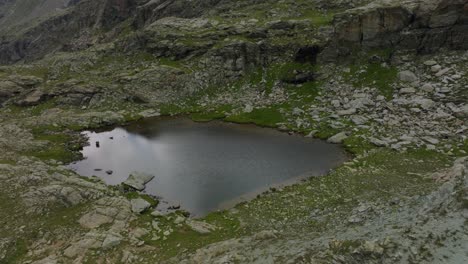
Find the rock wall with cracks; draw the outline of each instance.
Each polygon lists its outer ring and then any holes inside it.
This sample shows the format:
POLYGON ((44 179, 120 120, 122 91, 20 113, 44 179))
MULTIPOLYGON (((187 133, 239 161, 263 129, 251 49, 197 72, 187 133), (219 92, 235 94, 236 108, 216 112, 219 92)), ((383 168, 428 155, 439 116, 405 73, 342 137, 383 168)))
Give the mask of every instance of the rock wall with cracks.
POLYGON ((343 53, 351 52, 350 44, 359 48, 394 48, 415 50, 421 53, 432 53, 442 48, 457 49, 468 49, 468 0, 441 0, 407 1, 386 1, 373 2, 363 7, 349 10, 336 16, 334 20, 334 42, 331 46, 332 50, 338 48, 343 53))

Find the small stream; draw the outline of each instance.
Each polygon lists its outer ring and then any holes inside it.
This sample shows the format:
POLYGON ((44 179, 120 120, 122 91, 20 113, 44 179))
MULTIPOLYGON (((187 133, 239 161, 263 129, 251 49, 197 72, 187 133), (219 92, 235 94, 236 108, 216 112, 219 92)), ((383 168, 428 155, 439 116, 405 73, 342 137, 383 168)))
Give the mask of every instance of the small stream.
POLYGON ((285 133, 273 129, 263 128, 252 125, 241 125, 216 121, 205 123, 197 123, 185 118, 157 118, 140 121, 124 127, 118 127, 106 132, 83 132, 89 137, 90 145, 83 149, 84 159, 69 166, 83 176, 98 176, 111 185, 117 185, 126 180, 130 173, 135 171, 150 173, 156 177, 147 184, 145 192, 162 198, 159 208, 164 210, 171 206, 178 205, 195 216, 202 216, 211 211, 228 208, 236 203, 250 198, 272 187, 296 182, 302 178, 322 175, 347 160, 346 152, 338 145, 329 144, 323 141, 285 133))

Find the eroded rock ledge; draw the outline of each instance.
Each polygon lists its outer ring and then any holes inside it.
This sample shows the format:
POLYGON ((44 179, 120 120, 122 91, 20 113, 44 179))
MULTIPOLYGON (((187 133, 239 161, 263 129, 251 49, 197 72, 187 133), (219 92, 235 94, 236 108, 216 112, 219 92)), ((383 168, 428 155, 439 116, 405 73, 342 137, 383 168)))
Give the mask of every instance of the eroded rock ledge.
POLYGON ((423 53, 434 52, 443 47, 454 49, 468 49, 468 2, 464 0, 429 0, 421 1, 382 0, 373 2, 371 4, 344 12, 335 16, 335 37, 337 41, 332 48, 343 47, 345 43, 352 43, 367 48, 390 48, 411 49, 423 53))

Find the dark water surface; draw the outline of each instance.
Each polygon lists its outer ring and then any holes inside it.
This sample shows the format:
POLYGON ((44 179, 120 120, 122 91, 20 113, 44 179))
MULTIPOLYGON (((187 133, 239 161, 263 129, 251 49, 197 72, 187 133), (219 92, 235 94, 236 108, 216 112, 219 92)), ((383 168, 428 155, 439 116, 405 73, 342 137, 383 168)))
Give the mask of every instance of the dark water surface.
POLYGON ((346 160, 346 154, 340 146, 326 143, 322 141, 300 136, 292 136, 272 129, 262 128, 251 125, 242 125, 219 122, 196 123, 184 118, 171 119, 160 118, 141 121, 126 127, 119 127, 107 132, 84 132, 90 137, 90 145, 82 150, 85 160, 69 165, 81 175, 101 177, 108 184, 115 185, 125 181, 129 174, 134 171, 146 172, 155 175, 154 180, 147 184, 145 192, 161 197, 163 201, 161 208, 180 204, 182 208, 197 216, 201 216, 211 211, 224 208, 276 185, 297 181, 301 177, 322 175, 346 160), (111 175, 106 174, 108 170, 114 171, 111 175), (100 147, 95 146, 98 140, 100 147))

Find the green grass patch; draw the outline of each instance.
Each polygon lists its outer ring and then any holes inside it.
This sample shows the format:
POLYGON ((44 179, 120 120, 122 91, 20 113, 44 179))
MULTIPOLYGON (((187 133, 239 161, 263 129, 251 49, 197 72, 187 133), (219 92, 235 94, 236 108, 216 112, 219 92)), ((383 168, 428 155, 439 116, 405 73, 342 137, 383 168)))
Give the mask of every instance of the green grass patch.
POLYGON ((318 26, 322 26, 329 25, 332 23, 335 13, 333 12, 323 12, 319 11, 315 8, 310 8, 312 9, 307 9, 303 11, 301 15, 297 18, 293 18, 296 19, 309 19, 312 23, 313 25, 318 26))
MULTIPOLYGON (((151 233, 144 238, 146 244, 155 246, 158 249, 157 260, 166 260, 177 255, 182 251, 188 252, 192 252, 199 248, 221 241, 232 238, 241 236, 243 232, 239 232, 240 222, 235 218, 227 215, 226 212, 215 212, 206 216, 202 220, 217 227, 217 229, 208 234, 200 234, 194 231, 188 226, 184 224, 177 226, 173 223, 173 219, 177 216, 177 213, 173 213, 168 217, 160 217, 156 218, 162 230, 166 230, 170 229, 175 230, 167 238, 166 240, 151 240, 156 233, 151 233)), ((139 226, 146 225, 152 222, 155 218, 148 214, 143 214, 137 221, 139 226)), ((158 234, 158 236, 162 236, 162 234, 158 234)))
POLYGON ((214 120, 221 119, 225 118, 225 114, 218 112, 210 112, 206 113, 194 113, 190 115, 190 117, 193 121, 198 122, 208 122, 214 120))
POLYGON ((351 153, 356 154, 362 154, 375 148, 377 147, 368 142, 358 135, 351 135, 351 136, 344 140, 343 144, 346 150, 351 153))
POLYGON ((394 92, 392 85, 396 80, 398 71, 396 67, 392 66, 384 66, 379 63, 369 63, 363 67, 359 65, 353 64, 350 68, 350 73, 345 74, 345 78, 347 78, 354 86, 359 88, 368 87, 374 87, 378 89, 380 93, 388 99, 391 99, 394 92))
POLYGON ((159 58, 159 62, 161 65, 177 69, 181 70, 188 74, 194 71, 192 71, 192 70, 187 67, 180 61, 172 60, 168 58, 159 58))
POLYGON ((71 134, 67 134, 62 132, 62 128, 58 127, 50 126, 40 126, 32 129, 35 140, 47 141, 49 143, 43 148, 32 151, 27 151, 22 153, 23 155, 36 157, 42 160, 53 160, 60 161, 64 163, 69 163, 81 157, 79 151, 81 147, 80 143, 76 142, 75 138, 71 134))
POLYGON ((8 249, 11 249, 7 251, 7 254, 3 260, 5 264, 10 263, 21 263, 21 260, 27 255, 28 251, 28 243, 23 239, 18 239, 13 243, 15 244, 8 249))
POLYGON ((251 123, 266 127, 277 127, 277 123, 283 122, 284 118, 277 107, 269 107, 267 108, 255 109, 249 113, 243 113, 226 117, 225 120, 229 122, 240 123, 251 123))
POLYGON ((350 72, 344 74, 344 78, 358 88, 369 87, 374 87, 378 89, 380 93, 388 99, 391 99, 394 92, 392 85, 397 80, 398 69, 394 66, 388 65, 388 61, 390 60, 394 50, 388 49, 370 50, 364 54, 355 54, 352 64, 350 66, 350 72), (374 57, 379 59, 376 61, 371 61, 374 57))
POLYGON ((149 195, 140 193, 135 191, 131 191, 133 192, 129 192, 125 193, 125 197, 130 200, 140 198, 150 203, 153 208, 159 204, 159 201, 149 195))

